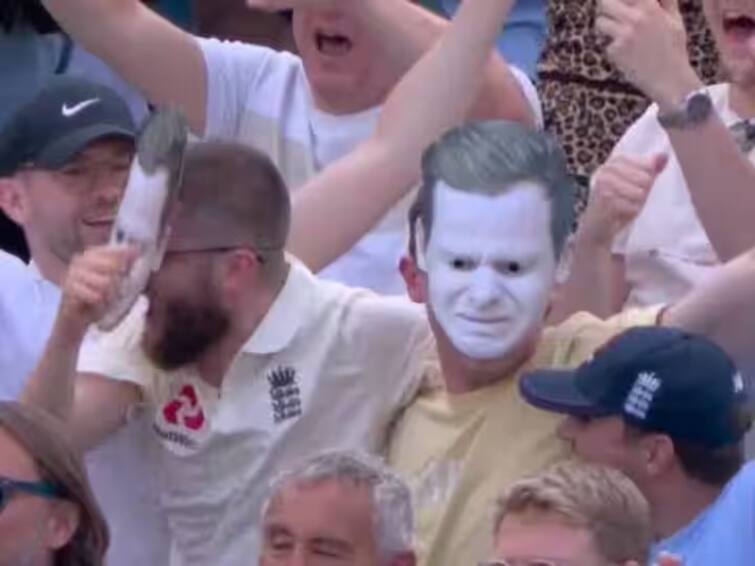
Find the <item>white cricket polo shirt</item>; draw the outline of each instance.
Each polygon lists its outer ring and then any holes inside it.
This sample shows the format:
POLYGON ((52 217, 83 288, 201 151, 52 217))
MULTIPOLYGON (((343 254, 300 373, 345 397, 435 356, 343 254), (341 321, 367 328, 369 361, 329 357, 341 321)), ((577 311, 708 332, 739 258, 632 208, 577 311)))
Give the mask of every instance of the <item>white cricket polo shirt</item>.
POLYGON ((166 374, 149 363, 138 346, 144 325, 144 302, 113 332, 90 340, 79 359, 79 371, 95 373, 140 384, 153 417, 153 431, 159 443, 157 462, 162 505, 167 514, 173 541, 172 565, 249 566, 256 563, 259 547, 258 520, 270 477, 301 459, 327 449, 360 448, 375 452, 383 451, 387 430, 397 411, 412 398, 419 381, 421 359, 433 343, 423 308, 402 298, 387 298, 318 279, 300 264, 294 263, 284 287, 265 318, 234 361, 219 390, 202 381, 192 367, 166 374))

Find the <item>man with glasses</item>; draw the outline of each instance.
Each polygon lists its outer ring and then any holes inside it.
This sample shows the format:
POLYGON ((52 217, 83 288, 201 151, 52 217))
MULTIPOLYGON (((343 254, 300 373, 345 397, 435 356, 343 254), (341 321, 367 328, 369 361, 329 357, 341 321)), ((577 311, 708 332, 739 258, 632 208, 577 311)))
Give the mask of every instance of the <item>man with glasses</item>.
POLYGON ((572 462, 565 462, 537 475, 519 481, 511 486, 498 501, 494 524, 494 558, 478 566, 642 566, 646 564, 652 537, 648 505, 636 486, 620 472, 607 468, 572 462))
MULTIPOLYGON (((29 375, 39 360, 61 300, 61 286, 71 259, 86 249, 106 242, 125 183, 134 148, 135 125, 127 106, 111 89, 77 78, 63 76, 53 78, 37 95, 15 113, 0 136, 0 205, 5 213, 22 227, 31 252, 31 262, 28 266, 10 254, 0 251, 0 399, 13 400, 19 396, 29 375)), ((135 423, 88 456, 88 466, 92 481, 114 534, 109 559, 109 564, 161 563, 165 554, 165 527, 160 521, 150 478, 143 466, 146 423, 135 423), (129 494, 114 486, 135 485, 129 494)))
POLYGON ((144 408, 151 421, 158 462, 155 470, 172 536, 171 564, 241 566, 254 562, 260 551, 258 524, 266 483, 275 471, 326 449, 351 448, 380 452, 396 413, 411 400, 419 384, 422 359, 432 342, 423 309, 401 298, 387 298, 315 278, 302 263, 286 255, 284 246, 313 270, 340 246, 345 248, 407 191, 418 172, 422 150, 443 131, 461 120, 476 95, 491 48, 510 3, 488 0, 466 4, 446 36, 395 88, 383 109, 377 134, 348 158, 328 169, 291 203, 286 186, 270 159, 250 147, 232 143, 202 142, 188 147, 178 201, 163 261, 146 288, 149 307, 139 302, 114 333, 92 337, 77 356, 88 325, 100 318, 134 256, 134 250, 102 247, 75 258, 66 280, 65 295, 46 353, 25 391, 25 400, 55 411, 68 425, 69 433, 82 448, 92 447, 144 408))

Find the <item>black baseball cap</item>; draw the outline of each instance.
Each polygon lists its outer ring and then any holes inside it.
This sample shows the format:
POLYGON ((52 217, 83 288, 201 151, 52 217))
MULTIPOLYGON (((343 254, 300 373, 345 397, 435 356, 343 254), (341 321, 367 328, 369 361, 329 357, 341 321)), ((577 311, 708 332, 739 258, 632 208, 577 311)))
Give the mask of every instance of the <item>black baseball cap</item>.
POLYGON ((718 345, 703 337, 666 327, 637 327, 627 331, 612 340, 594 355, 592 359, 574 370, 564 371, 553 370, 535 371, 524 376, 520 382, 520 392, 529 403, 541 409, 570 415, 591 417, 620 416, 629 424, 641 429, 667 434, 672 438, 714 448, 739 442, 749 429, 748 401, 745 381, 727 354, 718 345))
POLYGON ((26 166, 45 169, 59 169, 94 141, 109 137, 118 137, 134 141, 136 134, 136 127, 127 105, 116 92, 109 88, 78 77, 62 75, 53 77, 24 105, 14 113, 0 135, 0 177, 13 175, 19 169, 26 166))

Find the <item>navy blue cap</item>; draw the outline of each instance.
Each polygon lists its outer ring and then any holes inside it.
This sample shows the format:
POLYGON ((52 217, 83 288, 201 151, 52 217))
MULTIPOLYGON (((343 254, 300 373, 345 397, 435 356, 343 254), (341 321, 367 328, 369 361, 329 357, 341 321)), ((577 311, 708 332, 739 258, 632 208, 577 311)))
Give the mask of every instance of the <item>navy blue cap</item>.
POLYGON ((544 410, 578 416, 622 416, 627 423, 639 428, 666 434, 673 438, 714 448, 739 442, 749 429, 750 421, 747 412, 747 393, 744 380, 727 354, 711 340, 675 329, 660 327, 638 327, 627 331, 612 340, 595 354, 592 359, 574 370, 562 371, 552 370, 536 371, 524 376, 520 383, 520 392, 529 403, 544 410))
POLYGON ((116 92, 109 88, 77 77, 63 75, 53 77, 24 105, 13 114, 0 135, 0 177, 12 175, 23 167, 58 170, 93 142, 103 138, 116 137, 132 140, 136 138, 136 127, 128 107, 116 92))

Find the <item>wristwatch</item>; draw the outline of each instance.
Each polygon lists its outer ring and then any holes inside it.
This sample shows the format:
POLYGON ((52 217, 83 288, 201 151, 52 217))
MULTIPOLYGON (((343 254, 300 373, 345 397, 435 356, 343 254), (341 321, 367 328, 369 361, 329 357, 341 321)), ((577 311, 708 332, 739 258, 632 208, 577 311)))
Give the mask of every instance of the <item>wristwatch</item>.
POLYGON ((693 92, 685 97, 683 101, 677 109, 664 113, 658 112, 658 120, 662 127, 666 129, 685 129, 694 127, 703 123, 709 118, 713 110, 713 105, 710 97, 705 89, 693 92))

